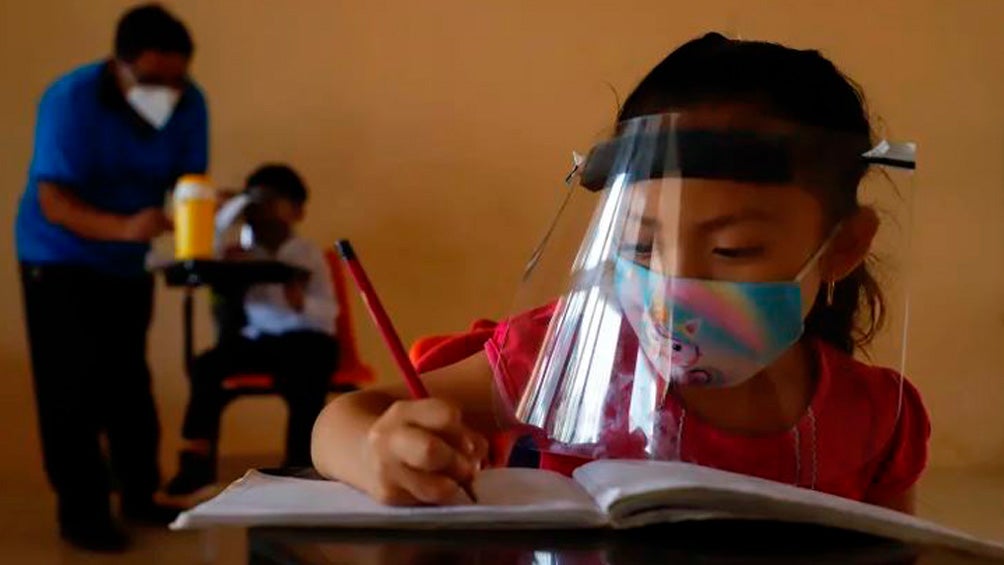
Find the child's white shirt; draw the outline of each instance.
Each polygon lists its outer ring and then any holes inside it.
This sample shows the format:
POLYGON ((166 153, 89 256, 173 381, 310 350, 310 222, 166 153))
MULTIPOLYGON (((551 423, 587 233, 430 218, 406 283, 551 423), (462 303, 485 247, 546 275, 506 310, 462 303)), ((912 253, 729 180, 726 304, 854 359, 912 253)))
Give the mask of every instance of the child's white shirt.
POLYGON ((273 259, 308 271, 310 275, 305 288, 303 310, 298 312, 288 304, 282 284, 260 284, 250 287, 245 295, 244 306, 246 322, 241 334, 253 340, 264 334, 277 335, 299 330, 313 330, 335 336, 335 319, 339 310, 335 296, 328 262, 321 249, 310 241, 293 235, 282 244, 274 255, 257 246, 248 251, 250 256, 257 259, 273 259))

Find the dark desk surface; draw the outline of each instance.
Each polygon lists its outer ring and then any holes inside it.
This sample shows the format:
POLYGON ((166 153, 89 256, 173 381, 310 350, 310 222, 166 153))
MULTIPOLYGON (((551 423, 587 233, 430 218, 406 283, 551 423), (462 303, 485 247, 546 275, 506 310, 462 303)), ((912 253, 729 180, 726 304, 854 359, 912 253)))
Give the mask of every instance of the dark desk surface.
POLYGON ((216 288, 237 287, 260 283, 286 283, 299 276, 309 276, 308 272, 282 262, 271 260, 243 260, 196 260, 175 262, 161 268, 168 286, 196 286, 207 285, 216 288))
POLYGON ((308 271, 274 260, 198 260, 178 261, 152 269, 163 273, 166 284, 172 287, 182 287, 186 290, 183 305, 183 356, 186 368, 190 369, 194 359, 194 288, 207 285, 222 298, 215 306, 215 314, 223 335, 229 333, 229 328, 241 328, 244 324, 243 295, 252 285, 262 283, 287 283, 299 277, 310 277, 308 271))
POLYGON ((609 565, 663 563, 735 564, 744 563, 769 564, 807 563, 821 565, 856 563, 875 564, 974 564, 995 562, 934 548, 914 547, 866 536, 811 526, 735 521, 713 521, 618 532, 586 531, 535 532, 435 531, 396 531, 265 528, 250 529, 248 535, 249 563, 253 565, 333 564, 344 565, 440 565, 463 564, 520 565, 609 565))

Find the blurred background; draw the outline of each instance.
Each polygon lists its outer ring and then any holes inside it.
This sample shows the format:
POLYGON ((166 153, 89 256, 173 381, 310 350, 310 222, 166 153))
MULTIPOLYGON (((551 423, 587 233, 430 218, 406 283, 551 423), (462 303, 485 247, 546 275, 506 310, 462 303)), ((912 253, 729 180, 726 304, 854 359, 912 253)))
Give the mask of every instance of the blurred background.
MULTIPOLYGON (((921 491, 921 511, 970 528, 1004 532, 1004 254, 1004 3, 997 0, 764 0, 749 2, 723 0, 484 1, 173 0, 164 4, 187 24, 197 44, 192 73, 208 96, 211 124, 211 175, 220 185, 237 186, 260 161, 287 160, 303 174, 312 192, 302 233, 322 245, 344 236, 352 239, 406 343, 422 335, 463 330, 476 317, 496 318, 507 311, 523 264, 557 207, 573 149, 584 150, 615 117, 617 91, 623 98, 644 73, 678 44, 708 31, 820 50, 862 86, 883 134, 919 143, 915 207, 907 374, 923 393, 933 419, 931 488, 921 491), (959 500, 998 509, 994 524, 959 500)), ((0 500, 5 500, 2 537, 37 560, 58 559, 49 493, 42 472, 12 234, 17 201, 25 186, 37 99, 50 80, 78 65, 109 56, 116 18, 134 2, 114 0, 0 0, 0 215, 8 227, 0 233, 0 309, 9 317, 0 327, 0 500)), ((187 388, 181 360, 181 299, 176 290, 159 288, 149 354, 163 429, 162 460, 165 473, 172 471, 187 388)), ((273 461, 281 451, 285 409, 277 398, 239 400, 226 412, 221 448, 223 458, 273 461)), ((383 379, 396 377, 390 360, 359 304, 354 304, 361 353, 383 379)), ((200 347, 211 345, 212 329, 207 301, 201 297, 197 323, 200 347)))

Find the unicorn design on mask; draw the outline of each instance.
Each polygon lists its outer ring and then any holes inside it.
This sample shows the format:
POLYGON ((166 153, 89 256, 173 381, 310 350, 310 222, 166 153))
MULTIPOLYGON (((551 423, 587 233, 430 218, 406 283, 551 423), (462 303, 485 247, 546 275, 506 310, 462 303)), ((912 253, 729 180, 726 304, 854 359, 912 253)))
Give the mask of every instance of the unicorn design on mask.
POLYGON ((701 323, 699 319, 692 319, 679 324, 673 324, 668 315, 664 306, 658 305, 651 310, 651 316, 646 318, 646 329, 649 344, 658 344, 659 350, 652 358, 658 360, 658 368, 665 377, 662 368, 669 366, 669 381, 684 385, 709 385, 715 380, 712 371, 697 366, 702 356, 700 347, 696 341, 696 336, 700 328, 701 323), (673 331, 669 329, 670 325, 674 326, 673 331), (664 347, 668 343, 670 347, 664 347))

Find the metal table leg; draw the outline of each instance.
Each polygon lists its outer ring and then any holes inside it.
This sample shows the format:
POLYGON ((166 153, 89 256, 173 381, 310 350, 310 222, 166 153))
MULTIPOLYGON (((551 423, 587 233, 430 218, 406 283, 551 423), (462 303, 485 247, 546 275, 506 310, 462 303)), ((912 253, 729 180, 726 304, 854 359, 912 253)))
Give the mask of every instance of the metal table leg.
POLYGON ((186 286, 183 301, 183 350, 185 369, 190 376, 191 374, 194 357, 194 298, 195 288, 191 286, 186 286))

